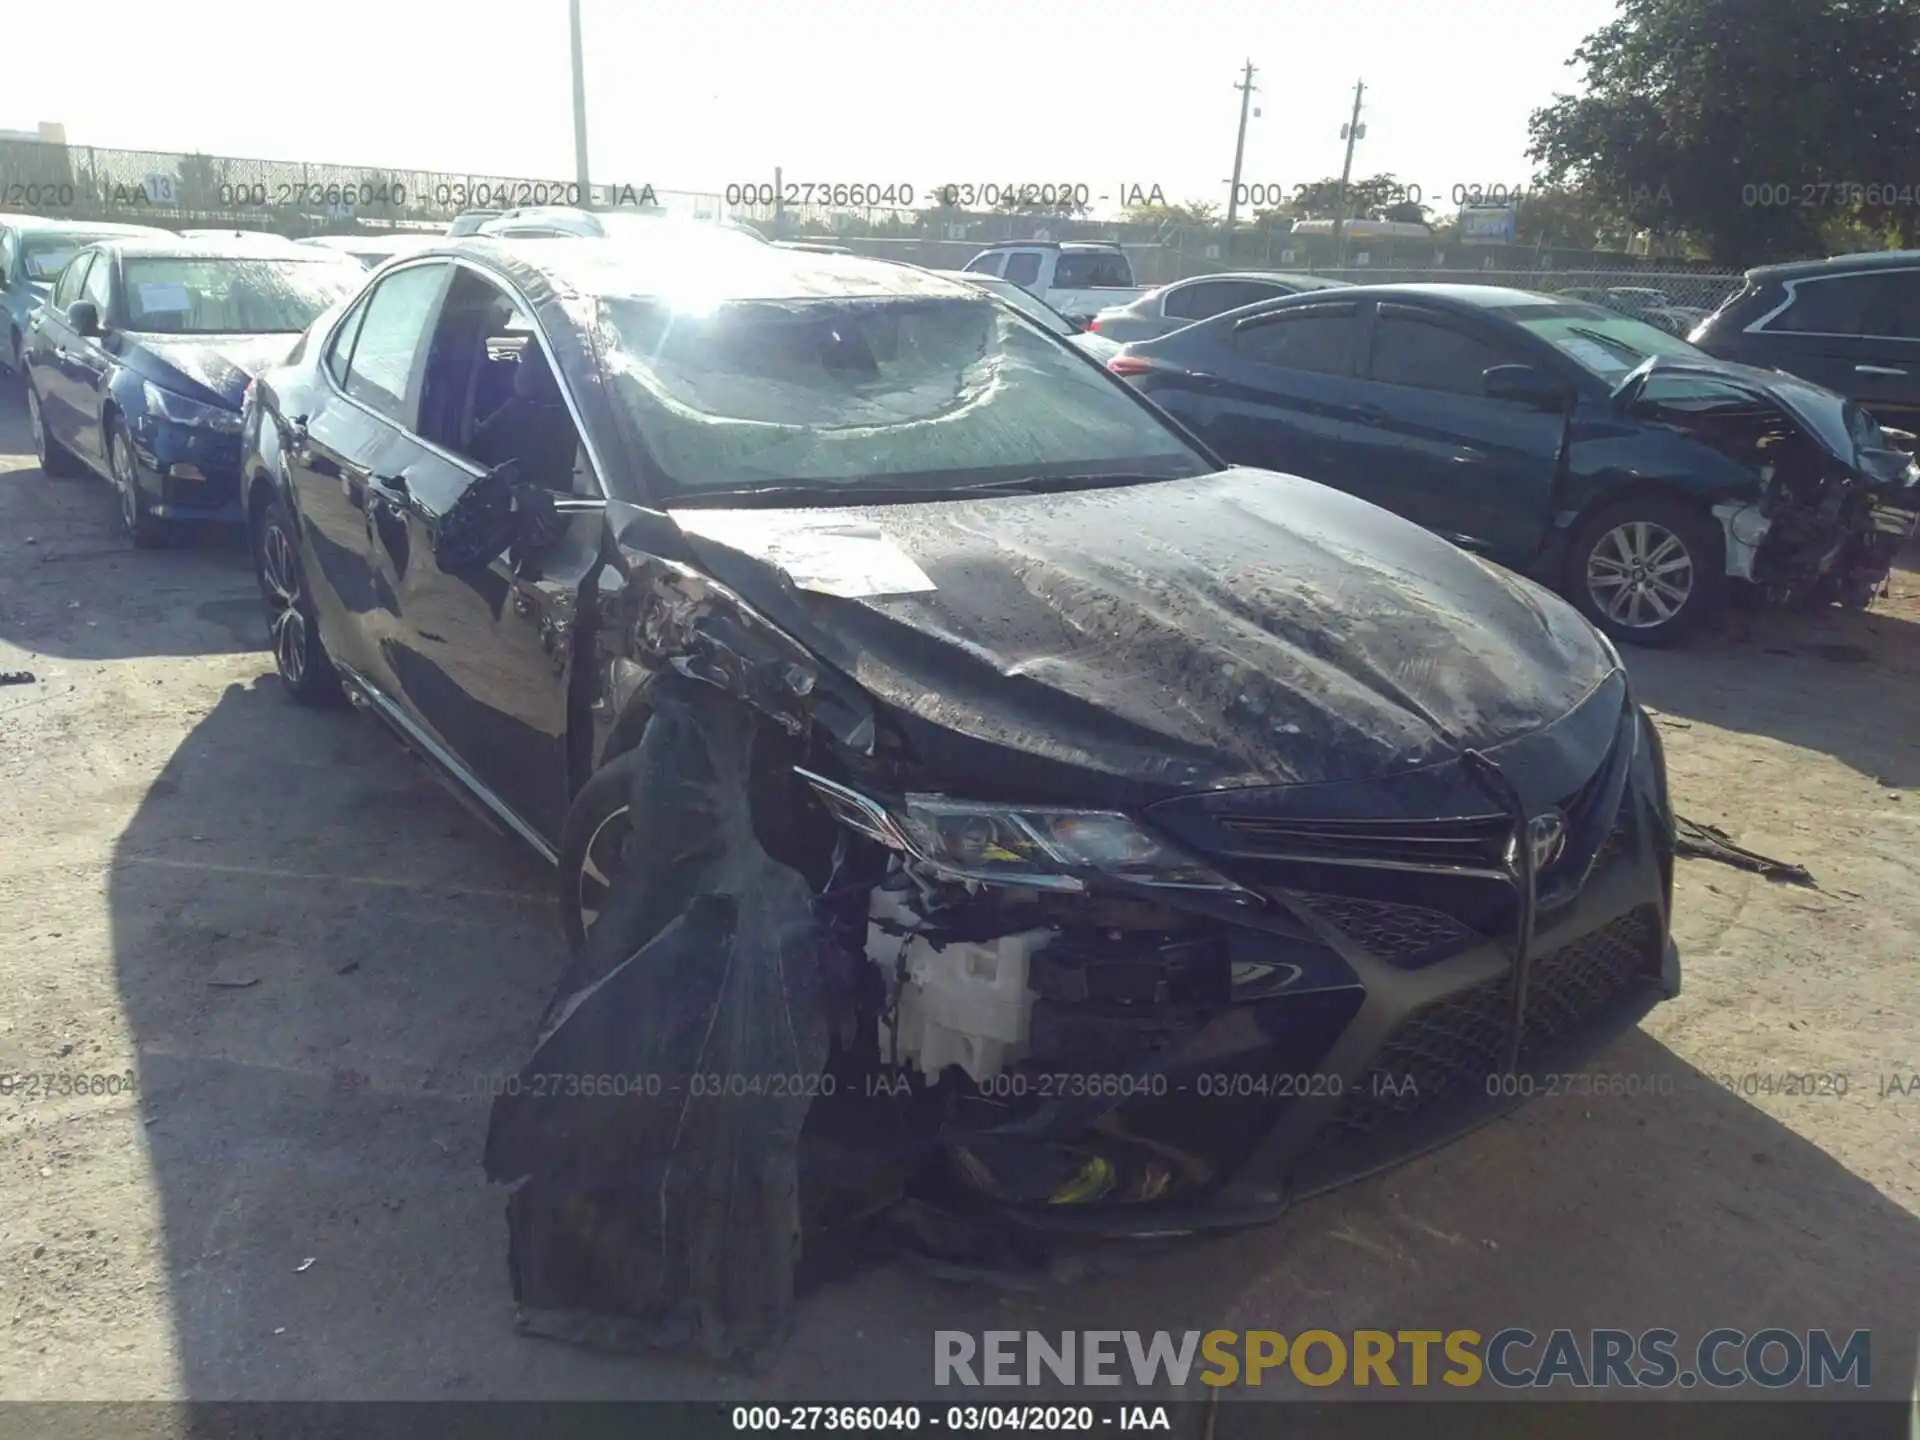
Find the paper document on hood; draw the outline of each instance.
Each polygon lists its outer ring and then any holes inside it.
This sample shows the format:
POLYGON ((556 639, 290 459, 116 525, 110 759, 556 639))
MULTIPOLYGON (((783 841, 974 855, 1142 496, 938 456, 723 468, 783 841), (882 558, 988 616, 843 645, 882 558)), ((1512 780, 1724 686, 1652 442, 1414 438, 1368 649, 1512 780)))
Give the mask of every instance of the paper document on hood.
POLYGON ((684 532, 714 541, 778 568, 800 589, 847 599, 926 592, 937 588, 927 573, 877 525, 871 522, 796 517, 792 512, 730 511, 691 508, 669 512, 684 532))

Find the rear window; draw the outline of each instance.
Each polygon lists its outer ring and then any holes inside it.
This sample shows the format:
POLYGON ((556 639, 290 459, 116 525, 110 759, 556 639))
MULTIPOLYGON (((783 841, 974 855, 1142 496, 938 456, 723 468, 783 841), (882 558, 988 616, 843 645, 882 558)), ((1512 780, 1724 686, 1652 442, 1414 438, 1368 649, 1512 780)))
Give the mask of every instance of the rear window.
POLYGON ((1164 479, 1206 473, 1212 466, 1123 386, 985 296, 730 302, 704 313, 680 311, 659 300, 603 299, 599 338, 619 406, 670 489, 681 496, 767 484, 811 485, 855 503, 862 485, 950 490, 993 480, 1115 474, 1164 479))
POLYGON ((1130 288, 1134 282, 1129 262, 1123 254, 1108 252, 1069 252, 1058 255, 1054 283, 1056 287, 1070 289, 1101 288, 1130 288))

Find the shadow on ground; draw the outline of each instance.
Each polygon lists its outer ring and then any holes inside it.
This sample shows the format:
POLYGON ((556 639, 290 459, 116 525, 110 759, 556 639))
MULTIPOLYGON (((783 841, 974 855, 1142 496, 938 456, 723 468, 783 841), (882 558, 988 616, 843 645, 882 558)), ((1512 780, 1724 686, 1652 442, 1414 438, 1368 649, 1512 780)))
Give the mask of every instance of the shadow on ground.
MULTIPOLYGON (((1613 1047, 1597 1068, 1643 1077, 1636 1098, 1548 1099, 1436 1156, 1296 1210, 1271 1228, 1207 1245, 1111 1259, 1118 1268, 1069 1287, 1023 1294, 937 1282, 897 1266, 868 1271, 813 1293, 774 1371, 753 1381, 675 1359, 599 1357, 512 1335, 500 1195, 480 1180, 486 1081, 519 1065, 563 955, 543 870, 485 831, 364 718, 296 709, 269 678, 229 688, 167 766, 114 848, 110 901, 120 998, 138 1049, 147 1154, 164 1226, 168 1286, 183 1388, 192 1397, 614 1397, 1007 1399, 1006 1390, 962 1396, 932 1387, 933 1330, 1307 1328, 1671 1327, 1690 1339, 1716 1326, 1870 1328, 1884 1338, 1908 1335, 1920 1224, 1820 1150, 1637 1031, 1613 1047)), ((1217 1435, 1265 1433, 1265 1422, 1227 1405, 1217 1435)), ((1885 1344, 1879 1379, 1904 1386, 1902 1345, 1885 1344)))

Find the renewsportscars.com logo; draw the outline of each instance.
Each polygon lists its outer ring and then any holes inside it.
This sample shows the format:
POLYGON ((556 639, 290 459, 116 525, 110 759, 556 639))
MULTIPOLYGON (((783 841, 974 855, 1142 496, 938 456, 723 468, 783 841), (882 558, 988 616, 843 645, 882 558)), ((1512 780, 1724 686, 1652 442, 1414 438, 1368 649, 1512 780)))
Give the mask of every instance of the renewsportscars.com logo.
POLYGON ((1543 1336, 1516 1326, 1484 1336, 1476 1330, 1307 1330, 1291 1335, 1276 1331, 1026 1331, 934 1331, 935 1384, 970 1386, 1187 1386, 1193 1379, 1212 1387, 1294 1381, 1308 1386, 1457 1387, 1666 1389, 1851 1385, 1862 1390, 1871 1386, 1871 1331, 1857 1330, 1838 1343, 1827 1330, 1714 1328, 1686 1350, 1673 1329, 1555 1329, 1543 1336))

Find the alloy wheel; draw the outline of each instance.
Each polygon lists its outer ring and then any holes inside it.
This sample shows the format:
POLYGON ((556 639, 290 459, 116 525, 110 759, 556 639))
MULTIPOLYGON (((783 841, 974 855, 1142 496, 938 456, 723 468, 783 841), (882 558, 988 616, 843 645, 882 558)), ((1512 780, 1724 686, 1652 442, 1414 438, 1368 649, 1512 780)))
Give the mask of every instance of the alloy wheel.
POLYGON ((129 446, 117 437, 110 436, 108 441, 110 453, 110 468, 120 501, 121 517, 129 535, 137 534, 140 522, 140 510, 137 481, 133 469, 133 460, 129 446))
POLYGON ((304 676, 306 660, 306 619, 303 612, 300 573, 290 539, 278 524, 269 524, 262 538, 262 576, 267 597, 269 634, 277 664, 289 684, 298 688, 304 676))
POLYGON ((1685 607, 1693 596, 1696 581, 1694 560, 1680 536, 1656 521, 1636 520, 1618 525, 1600 538, 1587 558, 1587 586, 1596 608, 1614 623, 1633 629, 1650 628, 1667 623, 1685 607))
POLYGON ((584 931, 589 931, 597 920, 611 887, 611 875, 617 871, 623 860, 623 852, 631 831, 629 807, 622 806, 607 815, 594 830, 585 846, 578 876, 576 899, 584 931))

